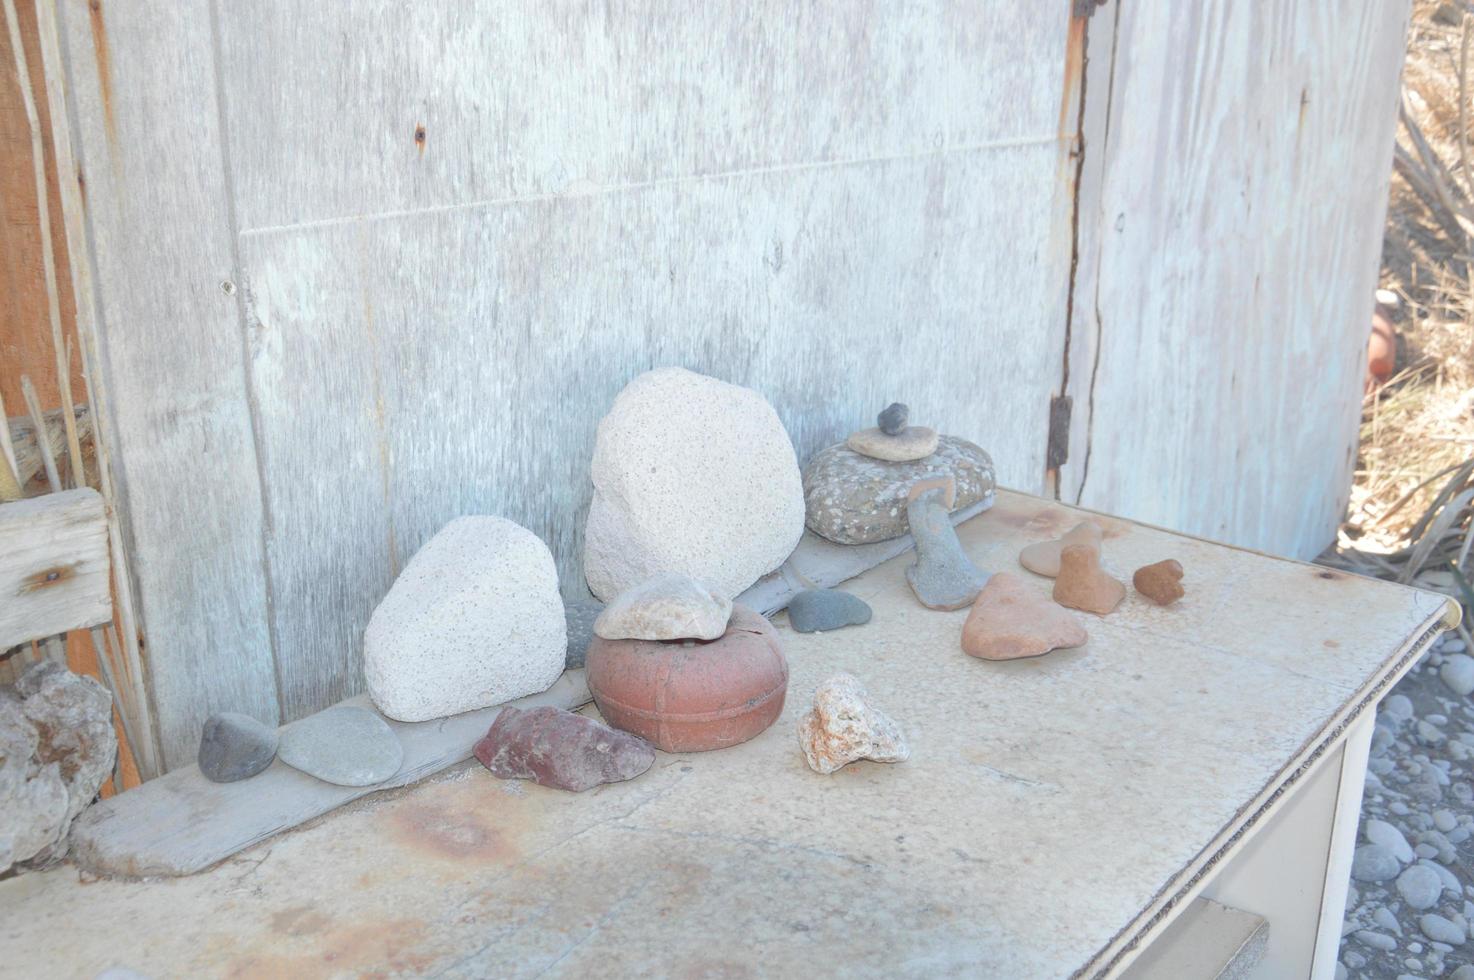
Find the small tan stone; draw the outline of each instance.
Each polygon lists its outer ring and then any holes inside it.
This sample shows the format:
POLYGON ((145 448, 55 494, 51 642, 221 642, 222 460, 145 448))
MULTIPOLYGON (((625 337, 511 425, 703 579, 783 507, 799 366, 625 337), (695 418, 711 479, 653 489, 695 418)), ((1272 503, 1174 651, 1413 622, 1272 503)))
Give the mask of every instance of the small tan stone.
POLYGON ((1065 547, 1078 544, 1092 546, 1098 553, 1103 539, 1102 527, 1093 521, 1087 520, 1079 523, 1059 539, 1035 543, 1027 546, 1020 552, 1019 559, 1021 565, 1028 570, 1037 574, 1052 578, 1059 574, 1061 550, 1065 547))
POLYGON ((1166 606, 1181 598, 1186 593, 1181 583, 1184 572, 1181 564, 1172 558, 1138 568, 1133 576, 1133 584, 1137 592, 1159 605, 1166 606))
POLYGON ((894 721, 870 704, 867 693, 857 678, 847 673, 839 673, 822 682, 815 691, 812 710, 801 720, 798 731, 799 741, 809 767, 818 773, 829 774, 852 762, 863 759, 879 762, 901 762, 909 758, 909 748, 894 721))
POLYGON ((992 576, 977 597, 963 627, 961 641, 963 651, 971 656, 987 660, 1002 661, 1038 656, 1058 648, 1077 647, 1087 642, 1088 634, 1075 616, 1039 592, 1018 576, 1000 571, 992 576))
POLYGON ((935 452, 939 444, 939 436, 936 430, 927 427, 909 426, 890 436, 877 427, 860 430, 847 437, 846 445, 853 451, 875 459, 894 462, 908 462, 923 459, 935 452))
POLYGON ((1083 544, 1065 546, 1061 552, 1059 574, 1056 578, 1053 593, 1054 600, 1064 606, 1104 615, 1113 611, 1125 597, 1126 587, 1101 569, 1099 549, 1083 544))

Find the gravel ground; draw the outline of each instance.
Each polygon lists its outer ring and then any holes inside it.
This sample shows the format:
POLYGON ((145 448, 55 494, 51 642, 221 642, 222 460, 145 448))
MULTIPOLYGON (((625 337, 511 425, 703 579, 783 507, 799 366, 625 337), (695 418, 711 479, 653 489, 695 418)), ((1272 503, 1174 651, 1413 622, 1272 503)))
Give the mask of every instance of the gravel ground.
POLYGON ((1474 722, 1474 660, 1456 637, 1448 633, 1383 701, 1373 738, 1359 836, 1344 924, 1338 977, 1392 979, 1441 977, 1474 980, 1474 943, 1469 936, 1474 919, 1474 722))

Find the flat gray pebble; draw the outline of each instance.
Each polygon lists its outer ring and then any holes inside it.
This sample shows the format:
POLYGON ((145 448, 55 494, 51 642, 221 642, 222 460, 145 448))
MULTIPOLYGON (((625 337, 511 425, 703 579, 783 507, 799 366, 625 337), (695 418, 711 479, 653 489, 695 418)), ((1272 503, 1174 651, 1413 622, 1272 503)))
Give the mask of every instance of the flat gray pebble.
POLYGON ((1419 925, 1424 934, 1432 940, 1448 943, 1455 946, 1462 945, 1466 940, 1465 932, 1461 927, 1448 919, 1436 914, 1426 914, 1419 918, 1419 925))
POLYGON ((397 773, 403 761, 403 749, 396 735, 377 714, 359 706, 336 706, 287 726, 281 733, 278 754, 283 762, 309 775, 337 785, 352 786, 368 786, 383 782, 397 773))
POLYGON ((1370 930, 1361 930, 1355 933, 1355 937, 1364 944, 1372 948, 1387 952, 1394 951, 1397 946, 1396 942, 1392 937, 1370 930))
POLYGON ((1443 882, 1439 875, 1431 869, 1422 865, 1414 865, 1401 872, 1396 881, 1396 887, 1399 894, 1408 905, 1419 910, 1433 907, 1437 902, 1443 890, 1443 882))
POLYGON ((840 590, 824 589, 809 589, 797 593, 790 602, 787 610, 790 624, 797 632, 806 633, 835 630, 850 625, 862 625, 870 621, 872 614, 871 607, 858 597, 840 590))

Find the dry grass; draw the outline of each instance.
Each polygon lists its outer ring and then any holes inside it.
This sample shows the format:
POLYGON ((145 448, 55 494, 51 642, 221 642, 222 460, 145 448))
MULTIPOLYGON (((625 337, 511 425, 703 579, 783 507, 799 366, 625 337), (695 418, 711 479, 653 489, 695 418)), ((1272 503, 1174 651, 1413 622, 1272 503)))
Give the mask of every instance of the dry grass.
POLYGON ((1474 87, 1474 15, 1464 3, 1441 0, 1415 0, 1404 79, 1403 107, 1383 250, 1382 287, 1401 298, 1393 318, 1400 335, 1397 374, 1364 401, 1360 451, 1348 516, 1336 548, 1322 557, 1324 562, 1441 591, 1474 608, 1474 590, 1470 590, 1471 506, 1474 502, 1474 260, 1474 153, 1470 140, 1474 87))

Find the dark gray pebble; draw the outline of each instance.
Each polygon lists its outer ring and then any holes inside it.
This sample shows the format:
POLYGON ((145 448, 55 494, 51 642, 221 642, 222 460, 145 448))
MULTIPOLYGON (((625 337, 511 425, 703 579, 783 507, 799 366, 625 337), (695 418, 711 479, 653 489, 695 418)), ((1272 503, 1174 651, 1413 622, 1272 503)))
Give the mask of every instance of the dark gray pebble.
POLYGON ((907 426, 909 415, 908 406, 902 403, 892 403, 877 416, 877 423, 882 432, 888 435, 897 435, 907 426))
POLYGON ((198 764, 203 775, 215 782, 233 782, 253 776, 267 768, 276 756, 278 745, 277 731, 247 715, 227 712, 213 715, 205 722, 198 755, 198 764))
POLYGON ((795 595, 788 606, 789 622, 796 631, 804 633, 833 630, 850 625, 861 625, 870 622, 872 611, 866 602, 851 594, 843 591, 825 589, 821 590, 804 590, 795 595))

